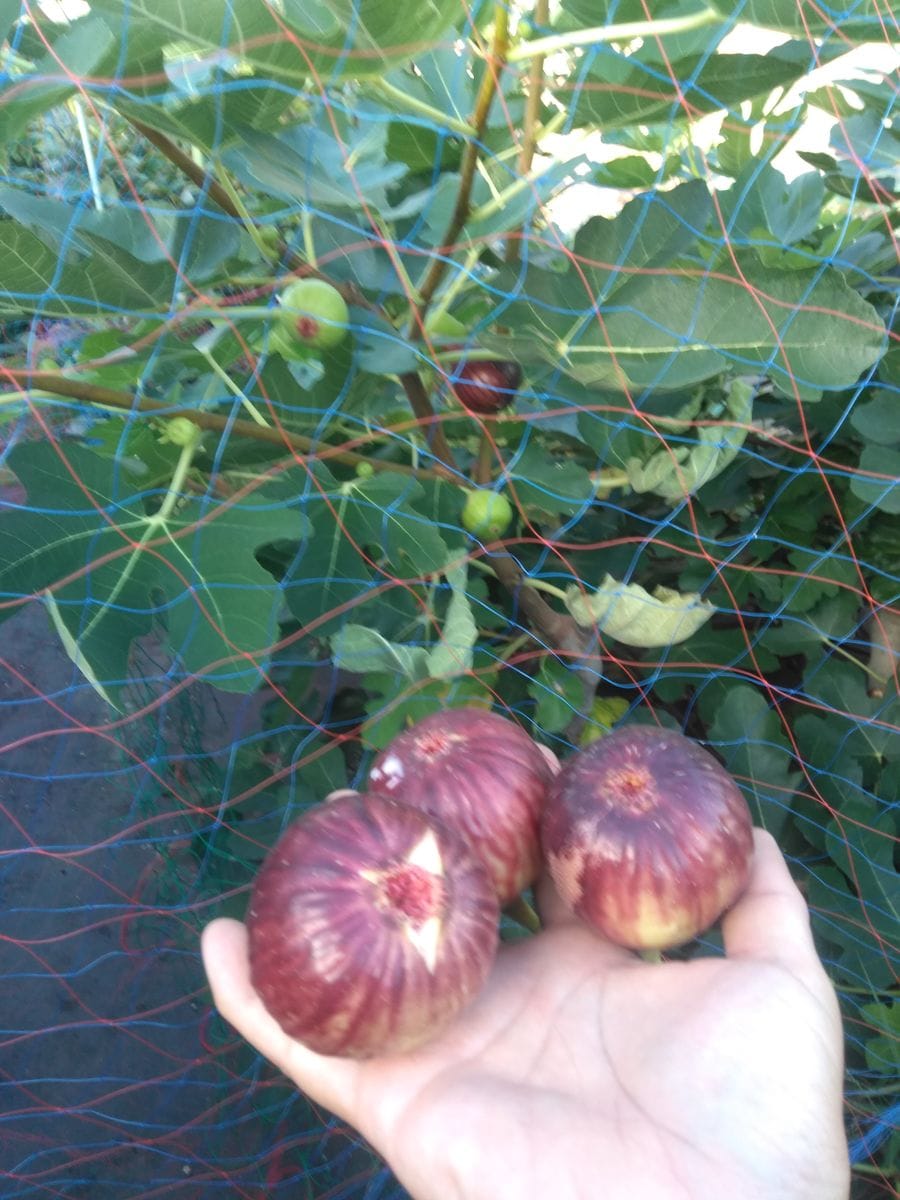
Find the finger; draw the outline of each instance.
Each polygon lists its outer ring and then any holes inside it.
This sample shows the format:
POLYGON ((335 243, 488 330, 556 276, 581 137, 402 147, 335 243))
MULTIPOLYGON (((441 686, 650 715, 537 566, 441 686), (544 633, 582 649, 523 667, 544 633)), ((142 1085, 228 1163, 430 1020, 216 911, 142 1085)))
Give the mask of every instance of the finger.
POLYGON ((543 755, 551 769, 553 775, 558 774, 562 768, 558 758, 554 752, 550 748, 543 745, 544 744, 537 743, 539 749, 543 755))
POLYGON ((543 928, 548 929, 577 923, 581 921, 561 898, 548 869, 544 869, 534 887, 535 903, 543 928))
POLYGON ((793 969, 820 964, 813 941, 807 905, 791 876, 786 861, 773 837, 766 830, 754 829, 755 849, 750 878, 746 890, 734 906, 723 918, 722 929, 726 952, 729 957, 753 960, 777 961, 793 969))
POLYGON ((265 1008, 250 981, 246 926, 237 921, 220 917, 205 927, 200 938, 203 960, 216 1007, 222 1016, 258 1050, 314 1100, 345 1119, 353 1121, 348 1105, 354 1093, 358 1066, 354 1061, 318 1055, 287 1035, 265 1008))

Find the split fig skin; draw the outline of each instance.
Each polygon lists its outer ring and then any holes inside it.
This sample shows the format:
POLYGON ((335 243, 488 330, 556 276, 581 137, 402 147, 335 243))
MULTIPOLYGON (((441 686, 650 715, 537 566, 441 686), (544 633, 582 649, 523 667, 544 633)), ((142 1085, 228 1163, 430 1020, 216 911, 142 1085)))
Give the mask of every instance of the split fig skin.
POLYGON ((266 857, 255 881, 247 916, 251 980, 265 1007, 286 1033, 318 1053, 360 1059, 412 1050, 437 1035, 478 994, 493 964, 498 944, 499 905, 485 869, 462 839, 426 815, 381 796, 343 792, 308 810, 289 827, 266 857))

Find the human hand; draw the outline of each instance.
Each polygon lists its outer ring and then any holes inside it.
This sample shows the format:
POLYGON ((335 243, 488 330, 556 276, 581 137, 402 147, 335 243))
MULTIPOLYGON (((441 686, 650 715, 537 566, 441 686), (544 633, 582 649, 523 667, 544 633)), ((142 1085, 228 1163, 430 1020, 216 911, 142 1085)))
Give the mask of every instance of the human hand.
POLYGON ((416 1200, 577 1200, 845 1200, 849 1192, 847 1146, 842 1121, 842 1033, 837 999, 813 947, 806 906, 771 835, 757 830, 753 871, 746 893, 722 921, 726 956, 651 965, 607 941, 566 912, 548 880, 537 890, 544 930, 533 938, 502 947, 485 989, 438 1038, 412 1053, 359 1061, 318 1056, 287 1036, 267 1012, 250 984, 245 927, 234 920, 216 919, 202 933, 203 958, 217 1008, 240 1033, 312 1098, 357 1128, 383 1156, 416 1200))

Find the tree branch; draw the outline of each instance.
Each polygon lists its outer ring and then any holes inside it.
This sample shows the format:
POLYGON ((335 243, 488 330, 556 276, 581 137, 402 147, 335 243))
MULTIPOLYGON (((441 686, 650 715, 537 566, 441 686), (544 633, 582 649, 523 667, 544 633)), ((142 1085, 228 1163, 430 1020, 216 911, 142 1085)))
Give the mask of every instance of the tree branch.
POLYGON ((497 90, 508 52, 508 8, 502 0, 494 5, 494 33, 490 56, 486 63, 471 123, 474 133, 466 147, 461 170, 460 186, 451 220, 420 289, 420 301, 416 314, 416 325, 422 329, 427 308, 447 268, 447 257, 453 250, 470 212, 471 194, 479 153, 479 147, 484 135, 492 101, 497 90))
POLYGON ((389 471, 421 478, 437 478, 459 484, 458 474, 439 464, 430 469, 421 469, 371 458, 364 454, 322 445, 303 435, 280 429, 190 408, 173 408, 167 404, 144 397, 138 398, 131 393, 76 380, 50 372, 31 372, 4 369, 2 373, 27 387, 89 403, 133 413, 137 412, 164 418, 184 417, 202 429, 221 433, 228 432, 295 451, 314 461, 332 460, 354 467, 367 462, 377 471, 389 471))

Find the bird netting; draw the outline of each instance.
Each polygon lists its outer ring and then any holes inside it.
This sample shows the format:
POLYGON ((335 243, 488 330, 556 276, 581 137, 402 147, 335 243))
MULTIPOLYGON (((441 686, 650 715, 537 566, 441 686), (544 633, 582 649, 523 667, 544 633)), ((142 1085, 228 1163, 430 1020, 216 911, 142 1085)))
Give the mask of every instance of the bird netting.
POLYGON ((511 716, 562 759, 623 720, 656 721, 703 741, 738 780, 757 822, 774 833, 811 908, 818 949, 841 999, 846 1035, 846 1115, 857 1198, 894 1195, 900 1169, 897 1001, 900 575, 900 398, 896 15, 868 0, 840 9, 788 0, 491 2, 359 0, 0 1, 0 244, 0 930, 0 1174, 3 1197, 399 1197, 403 1189, 359 1137, 286 1083, 214 1011, 199 958, 199 930, 216 915, 242 916, 257 866, 288 822, 336 788, 363 787, 372 755, 410 722, 445 706, 484 705, 511 716), (285 286, 310 277, 328 284, 324 309, 302 288, 295 320, 285 286))

